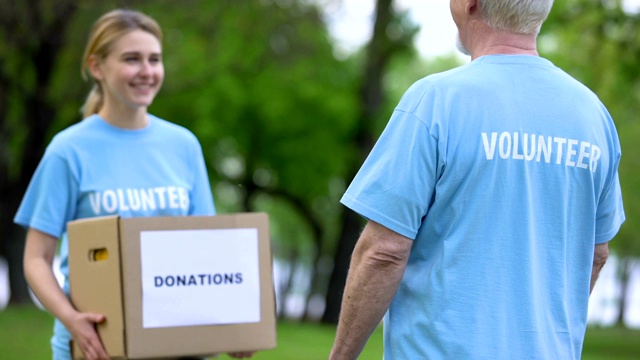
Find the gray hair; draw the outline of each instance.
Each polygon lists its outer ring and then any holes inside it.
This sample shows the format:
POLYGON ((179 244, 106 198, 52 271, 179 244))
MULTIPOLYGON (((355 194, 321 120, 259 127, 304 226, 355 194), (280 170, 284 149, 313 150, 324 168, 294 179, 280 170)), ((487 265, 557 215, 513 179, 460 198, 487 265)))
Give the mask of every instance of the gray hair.
POLYGON ((480 11, 488 25, 494 30, 516 34, 536 35, 539 32, 542 24, 546 19, 553 5, 553 0, 479 0, 478 2, 480 11))

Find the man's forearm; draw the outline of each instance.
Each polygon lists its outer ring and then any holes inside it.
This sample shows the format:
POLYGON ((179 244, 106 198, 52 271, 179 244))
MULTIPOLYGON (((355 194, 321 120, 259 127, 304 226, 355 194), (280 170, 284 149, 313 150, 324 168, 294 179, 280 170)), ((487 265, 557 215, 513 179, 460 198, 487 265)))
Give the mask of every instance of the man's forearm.
POLYGON ((608 257, 609 253, 608 247, 608 243, 601 244, 596 244, 594 253, 594 257, 591 277, 590 290, 590 294, 592 292, 600 272, 606 261, 608 257))
POLYGON ((382 319, 390 304, 397 290, 405 269, 410 245, 405 243, 406 247, 400 253, 405 254, 400 256, 393 251, 389 252, 374 245, 389 240, 376 238, 379 234, 368 225, 361 237, 354 252, 342 302, 341 312, 335 341, 329 359, 336 360, 356 359, 364 347, 368 339, 382 319))

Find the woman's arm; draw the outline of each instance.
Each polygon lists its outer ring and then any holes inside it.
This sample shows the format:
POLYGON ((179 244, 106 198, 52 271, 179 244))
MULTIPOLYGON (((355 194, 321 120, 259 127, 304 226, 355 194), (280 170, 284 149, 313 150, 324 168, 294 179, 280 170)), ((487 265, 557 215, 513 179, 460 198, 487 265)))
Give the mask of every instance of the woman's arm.
POLYGON ((103 346, 95 329, 95 324, 104 321, 104 315, 99 314, 78 312, 73 306, 58 284, 53 271, 52 266, 58 240, 52 236, 32 228, 30 228, 27 233, 24 257, 24 270, 26 279, 32 290, 45 308, 64 324, 80 347, 88 360, 100 360, 109 358, 103 346))

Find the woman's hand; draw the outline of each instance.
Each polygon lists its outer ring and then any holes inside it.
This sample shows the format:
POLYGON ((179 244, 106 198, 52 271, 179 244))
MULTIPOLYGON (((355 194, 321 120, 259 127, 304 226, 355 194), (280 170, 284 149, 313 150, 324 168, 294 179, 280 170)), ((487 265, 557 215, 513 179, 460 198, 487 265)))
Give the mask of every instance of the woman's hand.
POLYGON ((96 324, 105 321, 105 316, 101 314, 91 313, 82 313, 78 312, 72 317, 71 317, 65 325, 71 334, 74 340, 81 349, 87 360, 108 360, 110 359, 102 343, 96 330, 96 324))

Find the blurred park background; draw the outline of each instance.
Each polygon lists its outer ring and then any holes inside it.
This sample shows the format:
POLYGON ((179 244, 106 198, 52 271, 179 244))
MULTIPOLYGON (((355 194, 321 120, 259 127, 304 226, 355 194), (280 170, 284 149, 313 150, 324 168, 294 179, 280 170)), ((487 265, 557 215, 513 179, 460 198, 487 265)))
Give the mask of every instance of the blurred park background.
MULTIPOLYGON (((36 318, 45 324, 44 334, 50 334, 50 319, 35 308, 21 271, 25 231, 12 223, 17 207, 48 142, 55 133, 80 120, 79 109, 91 85, 80 77, 80 60, 90 26, 101 14, 116 7, 128 7, 148 13, 160 23, 164 31, 165 84, 149 112, 191 129, 203 145, 218 213, 260 211, 270 214, 278 311, 285 327, 278 341, 296 324, 319 324, 333 334, 351 253, 364 221, 338 203, 341 196, 384 127, 397 101, 411 83, 429 74, 453 68, 469 61, 452 50, 438 53, 443 38, 453 44, 447 0, 421 0, 425 3, 447 3, 426 18, 407 0, 103 0, 0 0, 0 310, 0 359, 9 337, 30 339, 28 328, 16 327, 18 322, 36 318), (365 13, 357 14, 363 23, 351 28, 343 10, 348 7, 365 13), (448 19, 441 29, 419 19, 448 19)), ((640 1, 626 0, 557 0, 539 38, 539 53, 590 87, 610 110, 618 128, 623 154, 620 170, 627 221, 611 245, 612 259, 607 263, 592 296, 589 313, 590 331, 640 338, 640 235, 638 217, 640 210, 640 106, 640 1)))

